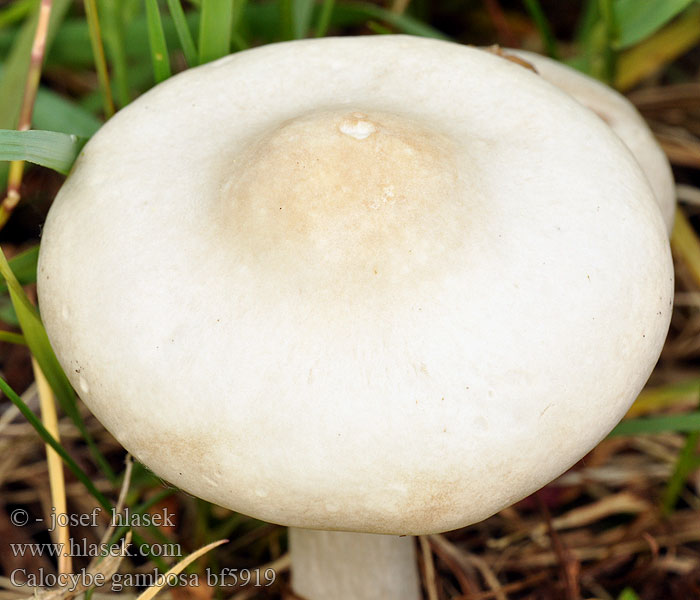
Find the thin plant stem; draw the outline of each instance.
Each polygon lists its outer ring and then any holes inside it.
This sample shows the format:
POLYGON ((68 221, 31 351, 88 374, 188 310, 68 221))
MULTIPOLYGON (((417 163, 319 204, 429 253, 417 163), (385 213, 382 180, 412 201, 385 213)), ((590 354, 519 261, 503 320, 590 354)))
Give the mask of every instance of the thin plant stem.
POLYGON ((317 23, 316 30, 316 37, 323 37, 327 34, 335 4, 335 0, 324 0, 317 23))
POLYGON ((539 0, 524 0, 525 6, 532 18, 540 34, 543 44, 548 56, 558 60, 560 59, 556 40, 549 22, 540 4, 539 0))
POLYGON ((427 592, 428 600, 438 600, 439 597, 436 580, 436 573, 432 550, 430 545, 428 536, 418 536, 418 540, 424 567, 424 584, 427 592))
POLYGON ((198 63, 198 52, 191 32, 188 26, 186 18, 180 0, 167 0, 168 7, 175 26, 176 30, 188 67, 195 67, 198 63))
POLYGON ((148 34, 152 60, 155 82, 159 83, 169 78, 172 74, 169 59, 169 55, 158 4, 157 0, 146 0, 146 8, 148 27, 148 34))
POLYGON ((670 516, 673 512, 674 508, 689 477, 692 473, 700 464, 700 457, 696 452, 700 438, 700 431, 696 431, 688 434, 684 445, 680 451, 673 472, 667 483, 662 502, 662 513, 666 516, 670 516))
POLYGON ((282 40, 290 40, 294 39, 293 22, 293 9, 292 0, 280 0, 279 5, 281 29, 280 33, 282 40))
MULTIPOLYGON (((24 92, 17 129, 22 132, 30 129, 36 95, 39 84, 45 51, 52 5, 52 0, 42 0, 39 9, 39 16, 31 51, 30 63, 25 84, 24 92)), ((7 193, 0 206, 0 229, 4 226, 21 198, 20 190, 24 168, 24 161, 13 161, 10 165, 7 193)))
POLYGON ((110 62, 116 100, 119 107, 125 107, 130 101, 130 94, 127 59, 125 45, 124 18, 122 0, 102 0, 99 6, 103 16, 103 34, 104 42, 110 62))
POLYGON ((20 345, 27 345, 26 339, 22 334, 6 331, 0 331, 0 341, 20 345))
POLYGON ((100 26, 97 7, 95 0, 84 0, 85 9, 94 59, 99 81, 103 96, 103 108, 105 116, 108 119, 115 113, 115 108, 111 90, 105 55, 100 26))
POLYGON ((603 60, 601 77, 606 83, 611 84, 614 82, 616 73, 616 52, 614 48, 615 42, 617 38, 617 29, 612 0, 599 0, 599 5, 601 20, 604 30, 604 44, 602 50, 602 56, 603 60))

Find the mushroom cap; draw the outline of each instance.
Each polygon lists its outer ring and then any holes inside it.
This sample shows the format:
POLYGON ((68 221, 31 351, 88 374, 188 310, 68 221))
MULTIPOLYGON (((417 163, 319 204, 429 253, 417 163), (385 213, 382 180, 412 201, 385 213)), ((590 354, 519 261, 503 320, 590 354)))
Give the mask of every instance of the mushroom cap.
POLYGON ((532 72, 479 50, 447 42, 400 36, 299 40, 242 52, 173 77, 119 112, 88 142, 51 209, 43 232, 38 274, 41 311, 52 345, 76 390, 98 418, 133 455, 161 477, 206 500, 264 520, 299 527, 400 534, 447 531, 482 519, 550 482, 594 447, 620 420, 648 378, 665 340, 672 304, 673 272, 666 232, 649 185, 632 154, 599 118, 532 72))
POLYGON ((543 78, 563 90, 585 106, 592 110, 608 124, 627 146, 640 164, 653 189, 669 235, 672 230, 675 216, 676 198, 673 174, 667 157, 646 122, 631 102, 618 92, 595 79, 546 56, 519 49, 506 49, 506 51, 522 58, 533 65, 543 78))

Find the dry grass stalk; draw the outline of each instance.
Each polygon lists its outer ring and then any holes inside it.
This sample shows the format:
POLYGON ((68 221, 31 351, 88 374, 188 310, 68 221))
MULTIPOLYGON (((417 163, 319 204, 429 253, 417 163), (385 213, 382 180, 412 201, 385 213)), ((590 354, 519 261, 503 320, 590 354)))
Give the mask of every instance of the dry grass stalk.
MULTIPOLYGON (((47 443, 45 447, 51 497, 51 505, 56 515, 68 515, 63 466, 62 459, 47 443)), ((36 360, 32 356, 32 365, 35 377, 40 401, 42 420, 48 432, 60 443, 60 438, 56 408, 54 396, 50 386, 36 360)), ((67 523, 59 521, 53 533, 56 542, 67 548, 70 544, 70 531, 67 523)), ((58 558, 58 573, 72 573, 72 559, 69 553, 62 553, 58 558)), ((50 515, 46 515, 46 520, 50 523, 50 515)))
MULTIPOLYGON (((52 5, 52 0, 41 0, 38 22, 32 46, 30 64, 27 75, 17 130, 24 131, 30 129, 36 94, 38 89, 45 50, 52 5)), ((0 228, 2 228, 21 199, 20 189, 24 167, 24 161, 13 161, 10 165, 7 194, 0 206, 0 228)))

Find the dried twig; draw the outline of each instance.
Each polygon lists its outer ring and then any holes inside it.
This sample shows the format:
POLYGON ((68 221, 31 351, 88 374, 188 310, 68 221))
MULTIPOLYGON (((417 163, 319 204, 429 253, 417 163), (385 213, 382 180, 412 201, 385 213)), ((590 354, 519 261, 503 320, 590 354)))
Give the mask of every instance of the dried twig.
MULTIPOLYGON (((39 11, 39 17, 31 51, 31 55, 17 129, 22 132, 30 129, 36 95, 39 84, 45 51, 52 5, 52 0, 41 0, 39 11)), ((7 193, 0 206, 0 228, 2 228, 21 199, 20 189, 24 168, 24 161, 14 161, 10 164, 7 193)))
POLYGON ((581 593, 578 578, 580 571, 580 566, 576 558, 572 556, 562 542, 552 523, 552 520, 550 512, 540 493, 536 493, 536 497, 538 504, 546 522, 549 535, 555 552, 558 558, 566 593, 567 600, 581 600, 581 593))
POLYGON ((428 598, 428 600, 438 600, 439 596, 437 587, 435 567, 431 549, 427 536, 419 536, 418 539, 421 552, 422 561, 424 566, 424 583, 428 598))

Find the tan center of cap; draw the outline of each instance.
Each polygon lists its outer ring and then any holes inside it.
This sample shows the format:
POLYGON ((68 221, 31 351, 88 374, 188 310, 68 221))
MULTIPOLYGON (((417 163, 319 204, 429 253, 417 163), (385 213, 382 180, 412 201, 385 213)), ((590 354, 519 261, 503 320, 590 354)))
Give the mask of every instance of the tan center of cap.
POLYGON ((236 161, 233 176, 224 189, 224 201, 234 219, 226 225, 236 229, 235 241, 245 261, 252 260, 257 268, 293 269, 293 276, 311 276, 316 283, 341 284, 383 277, 393 282, 420 268, 429 268, 435 257, 459 242, 462 217, 459 175, 452 140, 410 119, 385 114, 350 111, 328 111, 303 116, 284 123, 248 148, 236 161))

